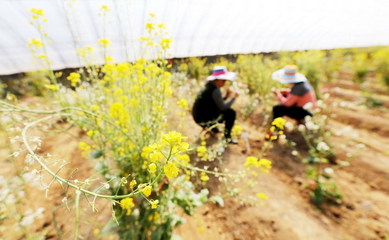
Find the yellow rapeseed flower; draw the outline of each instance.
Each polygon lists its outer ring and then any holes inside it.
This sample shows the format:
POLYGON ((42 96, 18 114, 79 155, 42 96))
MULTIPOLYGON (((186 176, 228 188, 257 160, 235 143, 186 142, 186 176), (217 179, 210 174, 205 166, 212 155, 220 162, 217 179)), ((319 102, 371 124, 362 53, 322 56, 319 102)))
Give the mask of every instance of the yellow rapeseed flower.
POLYGON ((156 209, 158 207, 159 201, 160 200, 153 200, 155 201, 151 200, 150 203, 151 203, 151 207, 152 209, 156 209))
POLYGON ((102 5, 100 9, 101 10, 107 12, 109 12, 110 11, 109 6, 105 5, 102 5))
POLYGON ((169 161, 165 164, 164 169, 164 171, 165 175, 169 178, 173 178, 178 176, 179 169, 177 168, 176 164, 170 161, 169 161))
POLYGON ((122 103, 116 102, 112 104, 110 108, 110 117, 111 117, 118 120, 118 124, 124 125, 128 124, 127 122, 130 117, 129 114, 128 110, 126 109, 122 103))
POLYGON ((127 73, 130 69, 130 65, 127 63, 119 63, 116 68, 117 70, 118 71, 122 73, 127 73))
POLYGON ((209 181, 209 177, 207 176, 205 172, 201 172, 201 176, 200 177, 201 181, 205 182, 209 181))
POLYGON ((205 145, 204 145, 197 147, 197 156, 201 159, 199 160, 206 161, 208 158, 208 154, 207 149, 205 145))
POLYGON ((101 47, 105 47, 109 46, 111 42, 109 41, 111 40, 105 39, 100 39, 99 38, 98 43, 101 47))
MULTIPOLYGON (((134 93, 134 94, 139 92, 140 90, 141 92, 140 86, 137 85, 131 86, 129 93, 130 91, 130 93, 134 93)), ((143 78, 142 76, 142 79, 139 79, 139 83, 140 82, 144 79, 148 80, 146 79, 148 78, 143 78)))
POLYGON ((271 168, 272 163, 270 160, 262 158, 263 159, 258 160, 258 158, 251 156, 250 156, 246 158, 246 162, 244 164, 245 167, 248 168, 257 168, 262 172, 268 173, 271 168))
POLYGON ((197 155, 200 157, 204 155, 207 151, 207 148, 204 146, 201 146, 197 147, 197 155))
POLYGON ((258 158, 257 158, 253 156, 250 156, 246 158, 246 162, 244 164, 245 167, 249 168, 253 168, 258 166, 258 158))
POLYGON ((100 110, 100 107, 97 105, 92 105, 91 108, 91 110, 95 112, 100 110))
POLYGON ((39 58, 43 60, 47 60, 47 56, 42 54, 43 55, 38 55, 38 59, 39 58))
POLYGON ((81 75, 79 73, 73 72, 66 78, 71 82, 71 86, 76 87, 77 83, 78 83, 82 80, 80 80, 81 75))
POLYGON ((46 88, 51 90, 54 91, 58 91, 59 89, 59 87, 57 85, 53 84, 46 84, 45 86, 46 88))
POLYGON ((121 183, 124 187, 125 183, 126 185, 127 183, 128 182, 126 177, 122 177, 121 179, 121 183))
POLYGON ((106 73, 107 75, 111 75, 115 70, 115 65, 113 64, 108 63, 104 65, 102 69, 102 72, 106 73))
POLYGON ((176 159, 182 164, 185 165, 189 164, 190 160, 190 158, 188 154, 178 154, 180 155, 176 155, 176 159))
POLYGON ((129 105, 131 108, 137 108, 139 105, 138 101, 134 99, 131 99, 129 105))
POLYGON ((139 41, 143 42, 147 42, 151 40, 150 39, 149 37, 145 37, 143 36, 139 38, 139 41))
POLYGON ((148 170, 151 174, 154 174, 156 172, 157 168, 156 164, 155 163, 151 163, 150 165, 149 163, 148 170))
POLYGON ((180 99, 177 103, 181 108, 185 110, 189 110, 189 107, 188 103, 186 99, 180 99))
POLYGON ((29 10, 32 14, 39 16, 44 17, 44 10, 42 9, 33 8, 29 10))
POLYGON ((162 153, 160 152, 152 152, 154 153, 150 153, 148 157, 148 161, 149 160, 152 162, 158 162, 162 160, 163 158, 164 160, 164 157, 162 153))
POLYGON ((33 48, 35 50, 39 49, 43 47, 43 44, 39 39, 33 38, 29 40, 28 46, 33 48))
POLYGON ((152 73, 155 77, 156 73, 160 73, 161 71, 161 69, 156 65, 158 64, 153 63, 149 63, 145 68, 145 70, 149 72, 150 73, 152 73))
POLYGON ((136 146, 133 142, 129 142, 128 145, 129 150, 130 149, 134 149, 136 146))
POLYGON ((260 199, 268 199, 268 196, 266 194, 262 193, 257 193, 256 196, 260 199))
POLYGON ((181 133, 174 131, 172 131, 162 136, 163 140, 164 140, 169 143, 169 144, 173 146, 178 145, 180 144, 185 137, 182 136, 181 133))
POLYGON ((99 132, 96 130, 89 130, 88 132, 87 130, 87 135, 90 137, 97 135, 98 135, 99 132))
POLYGON ((146 186, 142 191, 142 192, 146 197, 150 196, 152 191, 152 187, 150 186, 146 186))
POLYGON ((166 72, 163 73, 163 77, 166 79, 170 79, 172 75, 171 73, 166 71, 166 72))
POLYGON ((231 134, 233 137, 237 137, 241 135, 242 133, 242 127, 238 125, 235 125, 232 130, 231 134))
POLYGON ((147 23, 145 27, 149 33, 153 30, 154 30, 154 24, 152 23, 147 23))
POLYGON ((85 58, 93 52, 93 47, 89 46, 84 46, 86 47, 77 49, 77 54, 81 56, 83 58, 85 58))
POLYGON ((135 179, 131 181, 130 184, 129 184, 131 189, 135 188, 134 187, 137 183, 135 179))
POLYGON ((130 209, 135 206, 135 205, 132 198, 125 198, 120 201, 120 204, 122 208, 123 209, 127 210, 127 211, 126 215, 130 215, 132 210, 130 209))
POLYGON ((260 170, 262 172, 268 173, 272 166, 272 162, 270 160, 266 159, 265 160, 264 158, 259 160, 257 166, 260 170))
POLYGON ((161 29, 166 29, 166 26, 163 24, 157 24, 157 27, 161 29))
POLYGON ((86 150, 90 150, 91 149, 90 145, 84 142, 80 142, 78 146, 79 148, 80 149, 85 151, 86 150))
POLYGON ((141 157, 147 159, 152 152, 154 151, 153 148, 150 147, 150 146, 147 146, 143 147, 141 155, 141 157))
POLYGON ((172 41, 173 40, 168 38, 164 38, 160 40, 160 44, 162 49, 169 49, 170 47, 170 45, 172 41))
POLYGON ((189 143, 185 142, 181 142, 177 147, 180 152, 184 153, 188 151, 190 146, 189 143))
POLYGON ((284 126, 286 122, 286 119, 282 118, 283 117, 279 117, 275 119, 274 119, 272 123, 273 126, 277 127, 277 128, 282 130, 283 128, 284 130, 284 126))
POLYGON ((63 72, 55 72, 55 76, 56 78, 60 78, 62 76, 63 72))
POLYGON ((109 63, 114 62, 114 58, 111 56, 105 56, 105 62, 109 63))

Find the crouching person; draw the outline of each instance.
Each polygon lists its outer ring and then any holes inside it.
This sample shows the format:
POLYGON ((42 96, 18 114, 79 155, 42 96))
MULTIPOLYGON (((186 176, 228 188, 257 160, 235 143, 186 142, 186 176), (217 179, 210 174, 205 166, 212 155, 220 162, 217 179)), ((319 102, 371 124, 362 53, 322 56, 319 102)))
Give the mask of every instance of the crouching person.
MULTIPOLYGON (((310 105, 314 108, 316 104, 316 96, 314 91, 312 87, 309 83, 306 78, 303 74, 297 72, 297 67, 294 65, 287 65, 282 69, 275 71, 272 75, 272 79, 280 82, 281 83, 288 84, 290 88, 286 89, 276 90, 272 90, 278 100, 279 104, 273 107, 273 120, 282 117, 286 116, 290 118, 295 119, 298 124, 304 123, 304 118, 307 116, 312 116, 312 113, 308 110, 303 107, 310 105)), ((276 138, 271 130, 266 136, 267 140, 269 137, 276 138)))
POLYGON ((314 91, 312 87, 309 83, 306 78, 303 74, 297 72, 297 67, 294 65, 288 65, 281 69, 276 71, 272 74, 272 78, 282 83, 290 85, 290 89, 278 90, 273 91, 279 103, 279 104, 273 107, 273 119, 280 117, 287 116, 294 119, 298 122, 302 122, 307 115, 312 116, 312 113, 308 110, 303 107, 308 104, 314 107, 316 104, 316 96, 314 91))
POLYGON ((237 143, 237 140, 231 138, 231 133, 236 117, 236 112, 231 107, 235 100, 240 95, 227 88, 226 96, 222 96, 221 88, 225 85, 226 81, 234 81, 238 75, 234 72, 228 72, 225 66, 215 66, 211 75, 207 77, 205 86, 197 96, 193 106, 192 113, 195 122, 202 127, 214 133, 220 132, 217 126, 220 122, 225 124, 224 133, 225 140, 229 143, 237 143))

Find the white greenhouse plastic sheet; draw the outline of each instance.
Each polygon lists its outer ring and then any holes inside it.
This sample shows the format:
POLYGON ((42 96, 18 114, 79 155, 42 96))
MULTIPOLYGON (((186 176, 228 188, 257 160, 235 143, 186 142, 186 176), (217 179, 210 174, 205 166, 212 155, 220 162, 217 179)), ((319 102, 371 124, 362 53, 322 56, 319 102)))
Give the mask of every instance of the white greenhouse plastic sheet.
POLYGON ((48 20, 43 26, 53 44, 47 45, 47 53, 54 69, 72 68, 86 65, 76 53, 76 49, 92 45, 95 50, 93 63, 98 64, 103 63, 103 53, 98 50, 98 40, 104 38, 109 39, 112 43, 108 48, 108 53, 118 62, 132 61, 142 56, 142 48, 138 38, 146 34, 145 26, 150 13, 156 14, 156 23, 162 23, 167 27, 168 37, 173 40, 169 53, 174 57, 206 56, 243 53, 255 53, 285 50, 323 49, 385 45, 389 45, 389 0, 104 0, 0 0, 0 75, 36 70, 42 67, 33 57, 27 43, 32 38, 40 39, 38 30, 29 24, 31 17, 30 8, 43 9, 48 20), (101 5, 107 5, 110 10, 105 17, 99 16, 101 5))

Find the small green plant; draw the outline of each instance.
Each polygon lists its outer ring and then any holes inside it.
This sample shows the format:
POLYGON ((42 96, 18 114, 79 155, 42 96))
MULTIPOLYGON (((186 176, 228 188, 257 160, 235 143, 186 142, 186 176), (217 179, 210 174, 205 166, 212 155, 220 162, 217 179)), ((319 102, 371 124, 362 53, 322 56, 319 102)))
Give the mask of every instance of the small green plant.
POLYGON ((327 143, 323 142, 319 142, 316 146, 311 148, 309 151, 310 154, 309 157, 305 158, 303 162, 308 164, 307 174, 308 180, 308 187, 311 191, 311 199, 314 204, 319 207, 324 204, 342 204, 342 195, 338 191, 336 184, 332 177, 334 173, 333 168, 327 166, 330 160, 330 159, 334 157, 334 153, 330 150, 327 143))
POLYGON ((302 134, 309 149, 308 152, 308 156, 303 159, 303 162, 307 164, 307 173, 308 181, 307 186, 310 191, 311 200, 316 206, 320 207, 324 204, 342 204, 342 196, 338 191, 334 177, 334 169, 328 163, 336 164, 336 156, 330 147, 326 139, 329 137, 328 133, 325 129, 327 117, 315 116, 315 120, 307 116, 305 125, 299 125, 299 130, 302 134))
POLYGON ((372 94, 368 92, 364 92, 364 94, 363 95, 365 100, 363 104, 369 108, 376 108, 381 107, 383 106, 382 102, 378 99, 372 96, 372 94))
MULTIPOLYGON (((299 146, 291 139, 286 139, 287 145, 292 148, 291 154, 301 159, 302 162, 307 165, 305 186, 309 191, 310 198, 313 204, 320 208, 326 204, 341 204, 343 197, 339 192, 334 178, 335 174, 335 168, 337 168, 336 154, 331 148, 328 140, 331 135, 331 131, 328 127, 328 118, 323 112, 325 106, 322 100, 318 100, 316 108, 310 110, 314 116, 306 116, 303 124, 298 125, 297 129, 301 134, 303 138, 303 146, 299 146), (308 150, 303 152, 303 151, 307 146, 308 150)), ((291 123, 287 122, 285 124, 289 130, 293 128, 291 123)), ((323 97, 328 98, 328 94, 323 97)))

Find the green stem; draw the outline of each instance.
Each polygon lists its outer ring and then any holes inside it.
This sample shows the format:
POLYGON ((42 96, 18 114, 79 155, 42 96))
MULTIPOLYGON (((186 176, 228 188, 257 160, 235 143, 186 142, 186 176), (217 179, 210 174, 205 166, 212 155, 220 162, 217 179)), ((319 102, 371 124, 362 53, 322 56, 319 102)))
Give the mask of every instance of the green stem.
POLYGON ((195 171, 208 173, 209 174, 221 176, 227 176, 236 177, 240 175, 234 174, 230 174, 218 172, 212 171, 207 170, 196 167, 186 165, 182 164, 179 162, 175 161, 176 163, 182 167, 195 171))
POLYGON ((315 147, 311 144, 310 139, 309 139, 307 134, 304 132, 302 134, 304 138, 305 141, 310 149, 315 149, 315 147))
POLYGON ((79 233, 79 222, 80 208, 79 204, 81 192, 80 191, 76 191, 75 208, 75 227, 74 240, 76 240, 80 237, 78 237, 79 233))
MULTIPOLYGON (((34 110, 23 108, 18 107, 1 100, 0 101, 0 105, 2 104, 11 108, 18 111, 23 112, 33 113, 40 114, 55 114, 67 111, 68 110, 80 111, 95 117, 97 118, 100 116, 92 112, 85 110, 81 108, 73 107, 67 107, 55 110, 48 111, 44 110, 34 110)), ((131 137, 118 126, 107 119, 103 118, 100 118, 103 120, 114 127, 115 128, 119 131, 123 133, 127 138, 131 140, 131 137)), ((5 111, 10 111, 7 109, 3 110, 1 109, 0 108, 0 112, 5 111)), ((70 116, 72 115, 68 114, 66 115, 70 116)))
POLYGON ((29 144, 27 140, 27 133, 30 128, 36 125, 41 122, 46 121, 53 118, 58 116, 69 115, 69 114, 60 113, 58 114, 49 116, 42 118, 30 123, 26 124, 22 131, 22 140, 27 150, 31 155, 42 167, 42 168, 55 178, 58 182, 63 183, 69 186, 86 194, 106 199, 120 199, 134 196, 135 195, 140 193, 140 191, 138 190, 128 194, 124 195, 119 195, 117 196, 100 194, 87 190, 77 185, 70 182, 70 181, 63 178, 59 176, 50 169, 47 166, 34 152, 29 144))

